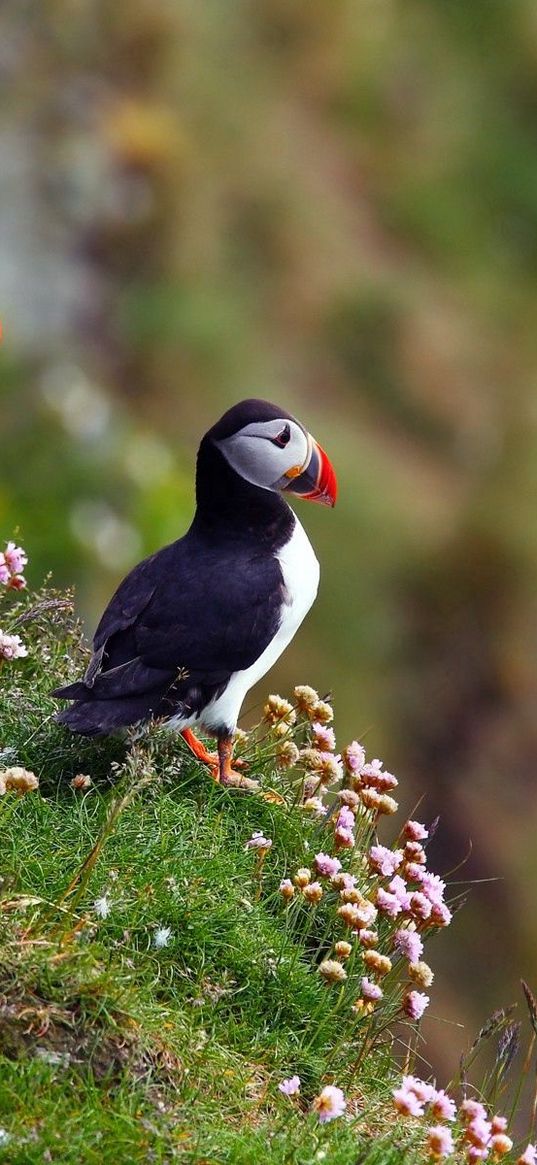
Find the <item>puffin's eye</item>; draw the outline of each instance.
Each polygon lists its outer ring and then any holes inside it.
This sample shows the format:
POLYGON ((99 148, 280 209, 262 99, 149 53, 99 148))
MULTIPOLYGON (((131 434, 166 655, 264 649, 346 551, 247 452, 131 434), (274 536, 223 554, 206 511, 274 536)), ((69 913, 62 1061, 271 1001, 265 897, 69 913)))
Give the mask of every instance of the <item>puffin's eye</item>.
POLYGON ((289 442, 291 435, 290 424, 285 424, 285 425, 279 434, 275 437, 270 439, 272 443, 281 448, 284 448, 289 442))

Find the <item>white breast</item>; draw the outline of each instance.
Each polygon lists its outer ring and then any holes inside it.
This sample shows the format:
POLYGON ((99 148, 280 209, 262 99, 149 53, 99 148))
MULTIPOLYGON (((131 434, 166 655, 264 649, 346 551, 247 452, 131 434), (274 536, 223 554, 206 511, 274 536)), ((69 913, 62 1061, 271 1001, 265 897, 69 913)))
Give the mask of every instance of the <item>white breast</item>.
MULTIPOLYGON (((272 666, 289 644, 314 601, 317 593, 320 573, 318 562, 303 527, 295 515, 295 523, 291 537, 284 547, 279 551, 277 557, 281 567, 285 586, 285 600, 279 627, 273 639, 255 663, 246 669, 233 673, 224 693, 206 707, 199 720, 209 730, 226 726, 233 730, 236 725, 240 710, 246 693, 272 666)), ((188 722, 174 722, 173 727, 182 728, 194 724, 192 720, 188 722)))

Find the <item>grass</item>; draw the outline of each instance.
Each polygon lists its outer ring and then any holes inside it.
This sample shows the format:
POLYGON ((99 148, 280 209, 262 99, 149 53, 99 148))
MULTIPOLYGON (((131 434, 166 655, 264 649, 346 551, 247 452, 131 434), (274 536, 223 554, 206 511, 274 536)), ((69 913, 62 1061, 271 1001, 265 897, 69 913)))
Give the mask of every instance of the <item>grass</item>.
MULTIPOLYGON (((9 602, 9 630, 20 634, 29 647, 28 659, 3 664, 0 697, 0 763, 22 765, 40 778, 37 792, 0 797, 0 928, 0 1157, 12 1165, 163 1162, 308 1164, 325 1160, 332 1165, 395 1165, 426 1160, 421 1129, 396 1115, 390 1093, 400 1074, 393 1054, 392 1031, 414 1044, 414 1027, 400 1025, 401 985, 396 972, 378 1017, 351 1013, 350 981, 342 987, 327 987, 317 967, 332 951, 335 913, 327 892, 319 906, 309 905, 298 894, 286 908, 278 884, 330 845, 332 824, 319 823, 296 805, 297 772, 282 775, 274 763, 278 737, 265 726, 246 745, 250 769, 270 798, 219 787, 179 740, 158 727, 122 738, 93 741, 74 737, 53 722, 56 703, 49 695, 52 685, 80 674, 87 655, 68 600, 49 591, 9 602), (328 1083, 342 1085, 348 1102, 345 1117, 321 1125, 311 1103, 328 1083), (300 1099, 280 1095, 278 1082, 296 1073, 302 1078, 300 1099), (274 841, 267 853, 245 847, 254 830, 274 841), (78 772, 92 776, 89 789, 76 792, 69 783, 78 772), (170 929, 166 946, 154 943, 160 928, 170 929)), ((363 814, 364 846, 372 839, 377 819, 363 814)), ((365 877, 359 846, 351 859, 365 877)), ((292 729, 301 744, 307 728, 292 729)))

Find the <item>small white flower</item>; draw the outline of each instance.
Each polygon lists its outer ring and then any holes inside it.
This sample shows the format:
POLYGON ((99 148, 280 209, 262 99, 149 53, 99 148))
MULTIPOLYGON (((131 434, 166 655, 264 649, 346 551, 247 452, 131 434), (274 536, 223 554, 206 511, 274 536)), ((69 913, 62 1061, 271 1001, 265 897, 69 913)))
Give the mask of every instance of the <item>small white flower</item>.
POLYGON ((0 1148, 5 1146, 12 1140, 12 1136, 5 1128, 0 1128, 0 1148))
POLYGON ((170 927, 159 927, 155 932, 153 939, 153 944, 155 949, 160 949, 168 945, 172 933, 170 927))
POLYGON ((109 900, 106 894, 94 900, 93 907, 95 912, 99 918, 106 919, 109 914, 111 909, 109 900))

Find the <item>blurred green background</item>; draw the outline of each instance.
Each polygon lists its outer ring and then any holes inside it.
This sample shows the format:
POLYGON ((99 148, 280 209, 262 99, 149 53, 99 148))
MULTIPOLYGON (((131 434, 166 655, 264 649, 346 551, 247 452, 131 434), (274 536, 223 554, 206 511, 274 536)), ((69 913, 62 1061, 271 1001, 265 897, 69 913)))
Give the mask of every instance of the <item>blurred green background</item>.
POLYGON ((36 585, 49 570, 57 584, 74 584, 89 633, 118 580, 140 557, 184 532, 192 513, 194 455, 201 435, 225 408, 246 395, 267 396, 296 413, 329 451, 341 480, 338 508, 299 507, 322 564, 322 588, 315 610, 268 682, 273 691, 306 681, 334 694, 340 745, 357 734, 402 777, 402 799, 409 811, 423 793, 419 817, 441 816, 432 865, 444 872, 457 866, 460 893, 474 880, 468 904, 433 952, 437 975, 426 1053, 440 1071, 455 1069, 458 1054, 489 1011, 518 997, 520 974, 537 988, 536 580, 537 576, 537 9, 533 0, 15 0, 5 0, 0 11, 0 301, 5 337, 0 354, 1 449, 0 530, 6 539, 17 529, 31 557, 29 580, 36 585))

